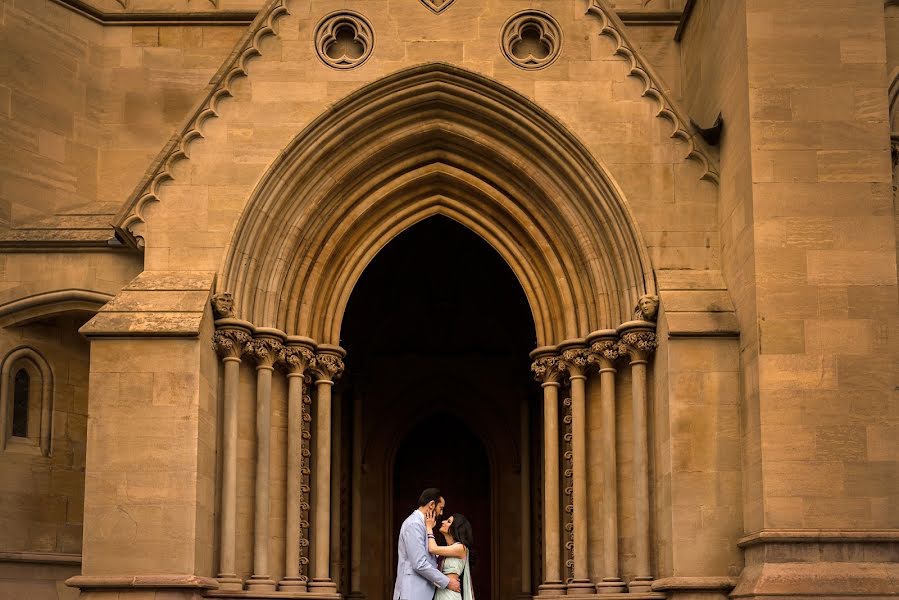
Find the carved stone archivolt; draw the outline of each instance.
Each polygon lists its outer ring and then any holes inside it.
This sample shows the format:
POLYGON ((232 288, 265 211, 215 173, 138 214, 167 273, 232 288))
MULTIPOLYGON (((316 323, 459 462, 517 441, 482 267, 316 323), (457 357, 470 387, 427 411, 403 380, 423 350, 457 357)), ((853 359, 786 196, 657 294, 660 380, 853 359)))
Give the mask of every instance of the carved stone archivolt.
POLYGON ((561 29, 553 17, 547 13, 535 10, 528 10, 516 14, 507 21, 502 30, 501 45, 503 53, 512 63, 521 68, 531 70, 542 69, 553 63, 560 54, 562 45, 562 38, 561 29))
POLYGON ((360 14, 352 11, 339 11, 326 16, 317 27, 315 33, 315 48, 320 59, 327 65, 336 69, 349 69, 361 65, 370 56, 374 46, 374 35, 372 27, 366 18, 360 14))

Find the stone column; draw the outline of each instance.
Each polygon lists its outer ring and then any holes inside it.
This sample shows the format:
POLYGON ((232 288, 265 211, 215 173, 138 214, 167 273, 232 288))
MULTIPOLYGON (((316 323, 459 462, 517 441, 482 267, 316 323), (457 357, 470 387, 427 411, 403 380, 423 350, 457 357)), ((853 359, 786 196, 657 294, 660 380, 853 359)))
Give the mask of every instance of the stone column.
POLYGON ((531 367, 536 379, 542 383, 544 402, 544 492, 543 581, 538 590, 538 595, 559 595, 565 593, 566 587, 561 577, 560 533, 559 480, 559 419, 558 414, 559 392, 559 360, 554 348, 541 348, 531 353, 535 360, 531 367))
POLYGON ((222 480, 220 527, 220 561, 217 579, 221 590, 243 590, 243 581, 236 573, 236 525, 237 479, 238 410, 239 398, 239 370, 241 359, 251 339, 251 325, 234 319, 218 319, 213 340, 215 350, 222 360, 224 373, 223 382, 222 480))
POLYGON ((528 401, 521 402, 520 415, 520 500, 521 522, 520 526, 521 546, 521 598, 528 598, 531 594, 531 512, 530 489, 530 449, 529 410, 528 401))
POLYGON ((301 499, 302 439, 302 429, 304 381, 307 373, 314 361, 314 341, 308 338, 288 337, 287 344, 282 352, 281 361, 287 371, 288 385, 288 412, 285 532, 285 565, 284 576, 278 586, 280 592, 305 592, 307 588, 306 580, 300 576, 301 499))
POLYGON ((255 592, 264 592, 275 591, 276 585, 269 575, 269 525, 270 501, 271 386, 272 376, 275 364, 282 354, 284 337, 280 331, 268 328, 257 328, 248 352, 257 361, 256 422, 256 463, 253 568, 253 574, 247 582, 247 590, 255 592))
POLYGON ((352 462, 351 505, 351 567, 350 590, 349 598, 358 599, 364 598, 361 589, 362 535, 362 495, 361 490, 363 447, 362 427, 363 423, 363 404, 364 382, 354 376, 353 397, 353 426, 352 431, 353 439, 352 462))
POLYGON ((652 581, 650 558, 650 514, 649 497, 647 399, 647 385, 646 376, 648 357, 656 347, 655 324, 638 321, 626 323, 619 328, 622 341, 630 357, 630 364, 632 371, 632 397, 634 454, 633 461, 635 525, 635 577, 627 584, 631 592, 649 592, 652 581))
POLYGON ((602 330, 587 338, 590 344, 591 360, 599 367, 600 385, 601 438, 602 488, 603 489, 601 511, 603 539, 603 571, 596 590, 600 593, 623 593, 627 591, 619 572, 618 557, 617 463, 616 444, 615 374, 614 361, 620 357, 622 350, 615 330, 602 330))
POLYGON ((573 554, 573 579, 567 586, 569 594, 591 594, 595 592, 595 587, 589 576, 588 557, 587 486, 586 425, 586 376, 588 365, 588 352, 583 339, 564 343, 559 346, 562 358, 560 367, 568 373, 571 389, 571 436, 572 454, 573 554))
MULTIPOLYGON (((331 444, 331 461, 330 532, 330 567, 329 572, 332 580, 337 586, 337 593, 343 593, 342 582, 340 548, 341 542, 341 513, 340 509, 341 497, 340 483, 342 476, 342 454, 340 444, 331 444)), ((332 387, 331 440, 340 440, 342 431, 342 386, 332 387)))
POLYGON ((313 549, 313 576, 309 586, 311 592, 336 594, 336 585, 331 579, 329 573, 330 532, 331 458, 331 394, 334 381, 342 373, 344 352, 340 347, 321 345, 318 350, 315 367, 316 387, 315 439, 313 493, 314 501, 314 513, 312 537, 313 549))

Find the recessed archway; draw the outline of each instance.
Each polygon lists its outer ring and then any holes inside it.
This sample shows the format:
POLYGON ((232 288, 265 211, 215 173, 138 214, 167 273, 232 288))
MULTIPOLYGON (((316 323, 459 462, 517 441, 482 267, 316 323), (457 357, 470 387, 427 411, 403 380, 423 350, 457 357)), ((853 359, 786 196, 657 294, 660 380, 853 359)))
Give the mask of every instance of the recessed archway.
POLYGON ((655 290, 649 258, 621 191, 577 138, 532 101, 488 78, 445 64, 427 64, 397 73, 356 91, 316 120, 292 142, 259 183, 238 225, 222 271, 221 288, 233 292, 241 317, 261 326, 271 326, 327 344, 338 344, 343 314, 354 286, 369 261, 395 236, 417 222, 437 214, 457 220, 486 240, 505 260, 521 283, 534 319, 537 345, 553 344, 627 321, 635 298, 655 290))
MULTIPOLYGON (((346 310, 341 342, 350 355, 342 387, 362 413, 362 524, 362 592, 369 598, 391 597, 399 523, 414 509, 419 488, 437 486, 446 493, 448 513, 461 512, 469 516, 475 528, 478 563, 474 570, 479 599, 506 598, 521 591, 522 577, 530 578, 530 569, 521 569, 521 466, 532 462, 531 452, 521 447, 521 427, 530 428, 533 419, 522 412, 540 405, 528 368, 527 350, 534 345, 534 324, 521 286, 501 256, 473 231, 445 217, 429 218, 403 232, 379 253, 360 277, 346 310), (503 553, 497 552, 501 532, 503 553)), ((341 451, 344 457, 351 450, 345 443, 341 451)))

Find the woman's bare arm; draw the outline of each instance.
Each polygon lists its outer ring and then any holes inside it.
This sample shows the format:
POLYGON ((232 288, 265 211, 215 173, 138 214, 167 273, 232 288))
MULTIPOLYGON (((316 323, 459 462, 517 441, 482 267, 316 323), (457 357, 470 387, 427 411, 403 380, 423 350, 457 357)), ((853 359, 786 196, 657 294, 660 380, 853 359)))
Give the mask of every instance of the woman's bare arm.
POLYGON ((449 546, 442 546, 438 545, 433 537, 428 537, 428 549, 430 553, 437 556, 448 557, 465 558, 466 551, 465 546, 461 543, 455 543, 449 546))

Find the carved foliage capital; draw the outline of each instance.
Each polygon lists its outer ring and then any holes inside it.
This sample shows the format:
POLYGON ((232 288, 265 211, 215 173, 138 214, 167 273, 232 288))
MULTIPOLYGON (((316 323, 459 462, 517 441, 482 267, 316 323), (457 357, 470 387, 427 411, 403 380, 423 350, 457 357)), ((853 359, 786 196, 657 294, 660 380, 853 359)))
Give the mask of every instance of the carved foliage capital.
POLYGON ((560 363, 560 369, 566 371, 572 376, 584 374, 589 364, 589 352, 587 348, 569 348, 562 352, 560 363))
POLYGON ((618 339, 604 339, 596 341, 591 344, 590 351, 592 362, 599 362, 599 359, 602 358, 613 362, 628 352, 618 339))
POLYGON ((282 362, 289 373, 295 373, 304 374, 306 370, 312 368, 315 363, 315 356, 313 352, 310 348, 302 346, 283 346, 280 352, 279 360, 282 362))
POLYGON ((344 364, 341 358, 335 354, 325 353, 320 353, 315 356, 314 365, 314 371, 318 380, 334 380, 340 377, 344 369, 344 364))
POLYGON ((266 367, 271 368, 279 359, 284 348, 283 343, 275 339, 264 337, 262 338, 254 338, 248 345, 247 350, 247 354, 254 359, 259 367, 266 367))
POLYGON ((622 335, 622 342, 629 350, 632 353, 636 352, 644 354, 650 354, 654 351, 658 344, 656 334, 651 331, 632 331, 622 335))
POLYGON ((248 345, 252 340, 251 336, 245 331, 238 329, 219 329, 214 332, 213 341, 213 346, 217 354, 223 358, 240 358, 247 350, 248 345))
POLYGON ((544 383, 557 382, 561 374, 560 364, 560 357, 556 356, 544 356, 535 360, 531 365, 531 369, 534 374, 535 380, 544 383))

